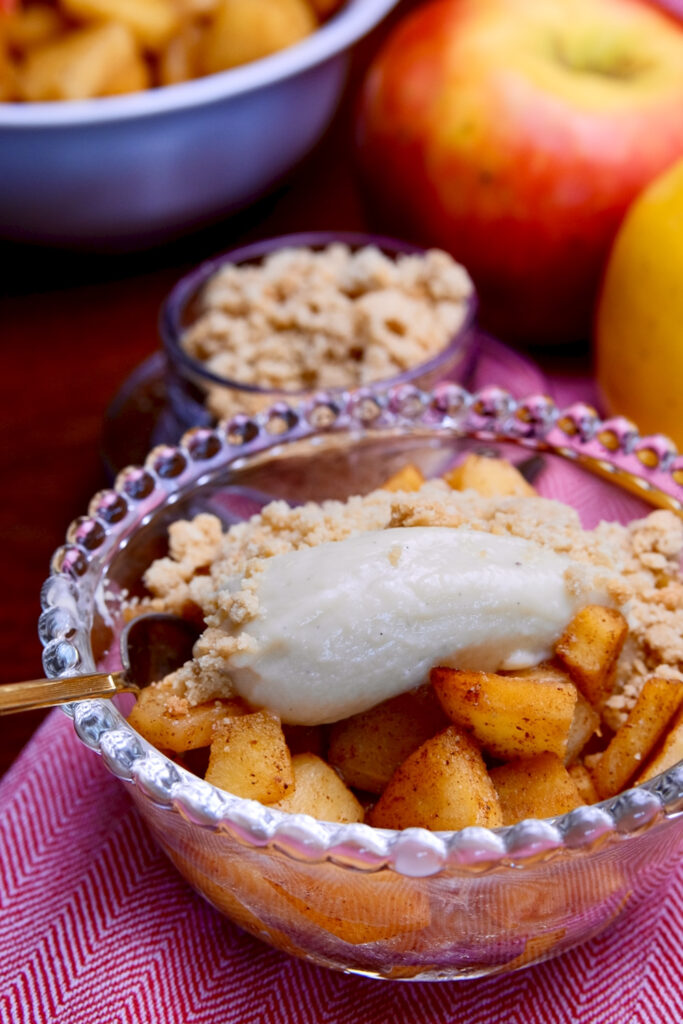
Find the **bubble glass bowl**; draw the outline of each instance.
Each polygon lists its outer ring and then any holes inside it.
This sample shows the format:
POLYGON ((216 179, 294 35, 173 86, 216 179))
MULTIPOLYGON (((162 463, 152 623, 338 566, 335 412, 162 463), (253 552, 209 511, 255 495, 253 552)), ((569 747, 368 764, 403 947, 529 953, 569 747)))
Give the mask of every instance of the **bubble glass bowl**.
MULTIPOLYGON (((219 790, 173 763, 132 729, 115 703, 95 699, 67 707, 79 736, 125 784, 156 840, 187 880, 221 912, 253 934, 287 952, 333 968, 385 979, 446 980, 512 971, 555 955, 593 936, 640 901, 652 899, 680 859, 683 842, 683 763, 648 783, 595 806, 582 807, 562 817, 492 830, 474 827, 446 834, 411 828, 397 833, 360 824, 338 825, 277 811, 219 790)), ((544 396, 519 402, 495 387, 471 395, 455 384, 439 384, 432 392, 404 385, 383 395, 321 393, 294 407, 280 405, 251 419, 241 415, 217 428, 192 428, 177 447, 162 446, 151 451, 145 466, 123 470, 112 489, 94 495, 87 514, 71 525, 44 587, 40 625, 46 672, 53 677, 115 665, 123 597, 141 592, 140 577, 147 564, 166 552, 166 528, 172 520, 211 510, 229 524, 250 515, 273 496, 296 502, 367 492, 408 460, 430 476, 440 473, 464 450, 492 446, 516 462, 534 451, 544 452, 538 491, 576 503, 590 527, 598 516, 629 521, 655 504, 680 512, 683 505, 683 460, 669 441, 659 436, 642 438, 625 419, 600 420, 588 405, 559 410, 544 396)))

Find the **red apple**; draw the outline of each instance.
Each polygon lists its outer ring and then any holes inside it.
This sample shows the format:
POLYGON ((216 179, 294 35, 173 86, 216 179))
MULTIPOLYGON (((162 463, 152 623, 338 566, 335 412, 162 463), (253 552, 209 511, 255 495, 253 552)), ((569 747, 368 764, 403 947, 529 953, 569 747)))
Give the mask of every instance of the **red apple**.
POLYGON ((482 323, 508 339, 529 343, 573 341, 587 337, 598 285, 610 245, 627 206, 644 186, 683 153, 683 26, 643 0, 434 0, 417 9, 394 29, 370 68, 361 97, 357 133, 360 167, 370 195, 369 209, 383 228, 450 251, 468 267, 480 292, 482 323))

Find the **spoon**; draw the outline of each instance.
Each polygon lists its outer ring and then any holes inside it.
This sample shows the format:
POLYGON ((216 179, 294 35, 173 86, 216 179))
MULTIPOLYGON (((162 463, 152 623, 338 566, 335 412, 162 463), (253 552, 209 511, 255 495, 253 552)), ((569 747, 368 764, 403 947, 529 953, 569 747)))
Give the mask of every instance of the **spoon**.
POLYGON ((0 686, 0 715, 29 710, 90 698, 110 697, 123 692, 139 693, 141 688, 177 669, 191 657, 193 645, 202 630, 196 625, 175 615, 162 613, 149 613, 135 618, 125 627, 120 639, 120 649, 123 668, 119 671, 52 679, 39 679, 0 686))

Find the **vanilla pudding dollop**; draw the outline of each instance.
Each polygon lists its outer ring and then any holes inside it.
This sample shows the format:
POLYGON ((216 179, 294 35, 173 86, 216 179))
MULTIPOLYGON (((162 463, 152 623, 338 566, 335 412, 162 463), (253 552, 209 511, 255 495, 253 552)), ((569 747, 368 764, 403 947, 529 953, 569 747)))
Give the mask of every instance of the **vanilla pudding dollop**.
POLYGON ((435 664, 478 670, 516 669, 535 665, 552 655, 552 647, 575 612, 587 603, 609 604, 604 571, 591 566, 577 576, 575 562, 534 542, 509 535, 498 536, 464 528, 429 526, 375 530, 268 558, 254 580, 258 612, 238 630, 248 644, 227 658, 225 668, 235 692, 254 706, 268 708, 289 723, 313 725, 337 721, 421 684, 435 664))

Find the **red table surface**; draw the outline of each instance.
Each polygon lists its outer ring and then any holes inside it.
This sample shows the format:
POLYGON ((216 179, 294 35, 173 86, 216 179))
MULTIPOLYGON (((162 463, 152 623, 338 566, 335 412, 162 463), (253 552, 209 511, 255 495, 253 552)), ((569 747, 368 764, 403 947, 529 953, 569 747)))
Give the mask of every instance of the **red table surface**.
MULTIPOLYGON (((355 101, 364 68, 387 28, 385 24, 357 50, 344 100, 333 127, 321 144, 281 189, 238 217, 153 252, 113 256, 78 255, 0 242, 4 281, 0 286, 0 340, 2 347, 2 418, 0 527, 3 581, 0 590, 0 683, 42 676, 41 649, 37 635, 40 587, 48 574, 51 554, 63 541, 68 523, 86 511, 90 497, 107 482, 99 451, 103 416, 114 394, 132 370, 158 347, 157 318, 160 304, 172 284, 197 261, 245 241, 302 230, 363 230, 371 227, 366 218, 349 154, 355 101)), ((43 716, 36 712, 0 718, 0 775, 8 768, 43 716)), ((574 355, 572 371, 589 374, 586 347, 574 355)), ((394 20, 416 1, 404 0, 394 15, 394 20)))

